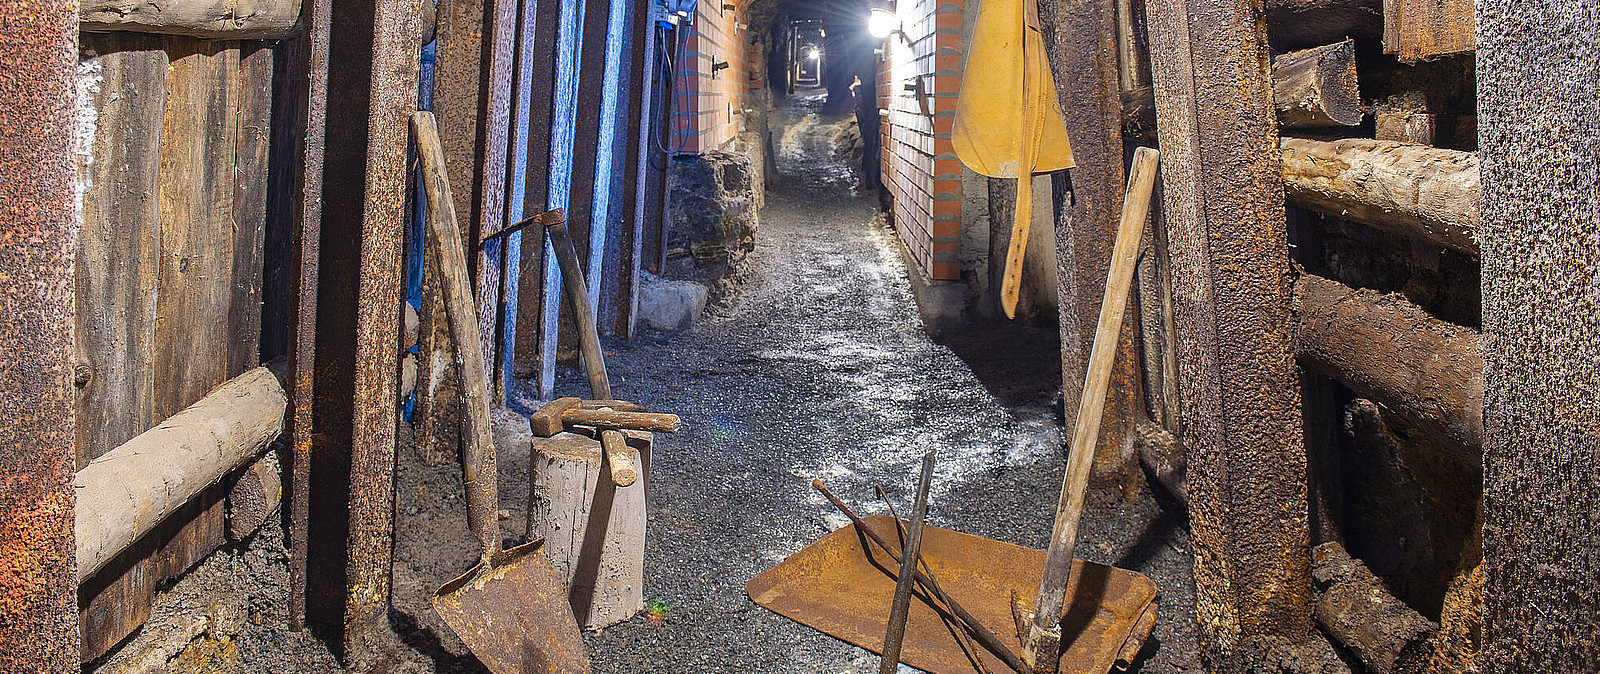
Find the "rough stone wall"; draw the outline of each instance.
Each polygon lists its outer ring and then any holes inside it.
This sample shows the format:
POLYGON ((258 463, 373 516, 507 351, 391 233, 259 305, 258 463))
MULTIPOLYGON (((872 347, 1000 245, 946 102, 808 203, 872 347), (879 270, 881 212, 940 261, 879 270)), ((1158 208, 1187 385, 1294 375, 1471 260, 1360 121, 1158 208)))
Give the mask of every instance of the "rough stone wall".
POLYGON ((764 186, 762 140, 759 134, 747 133, 728 149, 707 151, 695 156, 681 157, 672 162, 668 176, 670 226, 668 239, 669 275, 691 277, 711 284, 725 295, 742 269, 745 258, 754 249, 760 209, 764 206, 764 186))

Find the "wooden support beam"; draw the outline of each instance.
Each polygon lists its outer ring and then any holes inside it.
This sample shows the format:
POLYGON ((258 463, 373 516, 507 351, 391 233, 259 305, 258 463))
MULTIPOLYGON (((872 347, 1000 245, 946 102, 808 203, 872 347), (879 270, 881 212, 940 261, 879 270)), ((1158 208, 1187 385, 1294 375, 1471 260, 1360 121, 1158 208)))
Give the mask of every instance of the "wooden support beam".
POLYGON ((80 29, 87 32, 120 31, 177 35, 213 39, 279 39, 292 36, 297 30, 303 0, 256 0, 249 2, 234 0, 85 0, 79 4, 80 29))
POLYGON ((1593 20, 1593 4, 1576 1, 1483 0, 1477 62, 1483 182, 1483 317, 1485 341, 1484 585, 1482 673, 1600 671, 1600 555, 1600 366, 1600 193, 1595 190, 1595 167, 1600 164, 1600 95, 1596 67, 1600 54, 1600 24, 1593 20))
POLYGON ((286 398, 275 376, 262 366, 229 381, 191 406, 95 460, 76 473, 73 485, 77 495, 75 538, 78 582, 86 579, 204 489, 258 456, 282 430, 286 398))
POLYGON ((1345 384, 1356 393, 1384 405, 1435 440, 1460 453, 1465 461, 1476 463, 1483 441, 1483 375, 1482 338, 1473 330, 1436 319, 1401 296, 1354 289, 1329 279, 1308 274, 1296 282, 1295 311, 1298 321, 1297 354, 1305 365, 1345 384))
MULTIPOLYGON (((1055 232, 1057 289, 1060 311, 1062 373, 1066 409, 1076 411, 1093 341, 1122 207, 1125 178, 1120 122, 1119 74, 1116 48, 1117 16, 1116 0, 1045 0, 1040 3, 1040 21, 1061 107, 1073 113, 1065 116, 1077 167, 1071 170, 1072 190, 1055 190, 1057 203, 1055 232)), ((1094 460, 1094 474, 1128 488, 1142 477, 1132 445, 1136 412, 1143 408, 1138 351, 1138 321, 1123 321, 1094 460)))
POLYGON ((1284 54, 1275 58, 1273 64, 1274 98, 1280 126, 1289 128, 1360 125, 1364 117, 1357 78, 1354 41, 1348 40, 1284 54))
POLYGON ((1282 49, 1302 48, 1332 43, 1348 38, 1373 39, 1380 37, 1384 29, 1383 0, 1266 0, 1266 17, 1269 37, 1275 47, 1282 49))
MULTIPOLYGON (((1356 70, 1353 42, 1345 41, 1281 55, 1274 59, 1273 68, 1274 103, 1277 111, 1277 125, 1283 128, 1305 128, 1359 125, 1364 119, 1356 70)), ((1135 138, 1152 139, 1156 136, 1156 115, 1153 88, 1143 87, 1122 92, 1122 133, 1135 138)))
MULTIPOLYGON (((541 334, 547 302, 544 296, 546 264, 554 264, 553 252, 547 247, 545 230, 541 227, 525 229, 520 235, 520 252, 517 279, 519 294, 514 320, 515 340, 512 355, 514 374, 542 382, 551 362, 547 361, 541 334)), ((557 102, 553 95, 534 96, 518 103, 519 115, 526 114, 526 123, 519 118, 518 128, 522 130, 516 148, 526 152, 522 177, 527 203, 546 208, 558 202, 565 203, 565 195, 558 196, 551 191, 551 169, 554 162, 564 161, 552 154, 555 142, 552 126, 557 102)), ((521 49, 525 59, 531 60, 523 88, 535 92, 554 92, 557 82, 557 70, 561 48, 560 36, 562 11, 566 2, 546 2, 537 4, 535 21, 526 29, 521 49)))
POLYGON ((1475 255, 1479 251, 1478 159, 1475 153, 1367 139, 1346 139, 1332 142, 1295 138, 1282 139, 1282 172, 1286 193, 1293 204, 1475 255))
POLYGON ((1434 641, 1439 625, 1429 620, 1388 592, 1383 583, 1360 560, 1352 559, 1339 543, 1327 543, 1316 547, 1314 574, 1319 591, 1316 614, 1319 624, 1334 638, 1356 655, 1370 674, 1418 674, 1426 669, 1434 653, 1434 641))
POLYGON ((1403 63, 1410 64, 1456 54, 1469 53, 1475 49, 1475 0, 1383 0, 1383 44, 1385 53, 1392 54, 1403 63))
POLYGON ((74 153, 78 30, 73 1, 22 0, 0 4, 0 128, 6 129, 5 150, 0 159, 0 236, 8 243, 0 261, 0 347, 6 355, 0 363, 0 473, 0 593, 0 670, 66 674, 79 671, 72 519, 75 498, 69 481, 75 467, 73 365, 74 250, 77 230, 74 153))
POLYGON ((327 90, 337 94, 326 99, 328 149, 323 163, 323 197, 317 303, 314 420, 309 472, 310 497, 307 620, 320 625, 346 667, 363 668, 385 638, 391 569, 399 330, 403 283, 401 250, 405 231, 409 116, 416 108, 420 41, 419 0, 376 0, 371 3, 337 4, 331 15, 327 90))
POLYGON ((1312 659, 1332 657, 1313 629, 1305 450, 1301 436, 1301 400, 1289 326, 1292 288, 1269 57, 1259 7, 1244 0, 1153 0, 1146 6, 1162 162, 1164 209, 1168 227, 1181 404, 1179 441, 1188 449, 1187 488, 1195 553, 1196 601, 1200 641, 1211 671, 1236 672, 1275 665, 1288 652, 1312 659))

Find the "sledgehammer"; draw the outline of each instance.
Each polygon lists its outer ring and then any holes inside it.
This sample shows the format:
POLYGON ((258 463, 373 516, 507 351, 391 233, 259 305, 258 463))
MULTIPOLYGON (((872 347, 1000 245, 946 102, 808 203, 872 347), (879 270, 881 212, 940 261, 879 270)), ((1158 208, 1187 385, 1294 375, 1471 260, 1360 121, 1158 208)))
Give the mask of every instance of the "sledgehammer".
POLYGON ((574 397, 564 397, 548 403, 529 417, 532 431, 537 437, 550 437, 559 433, 568 425, 590 426, 604 430, 635 430, 674 433, 681 429, 680 420, 676 415, 644 412, 642 407, 619 401, 584 401, 574 397))

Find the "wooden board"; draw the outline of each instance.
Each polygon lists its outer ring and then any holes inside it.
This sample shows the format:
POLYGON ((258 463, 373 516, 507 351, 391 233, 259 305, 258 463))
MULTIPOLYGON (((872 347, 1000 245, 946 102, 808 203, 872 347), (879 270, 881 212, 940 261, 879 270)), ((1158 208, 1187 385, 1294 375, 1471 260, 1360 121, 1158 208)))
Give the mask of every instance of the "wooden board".
POLYGON ((1475 51, 1475 5, 1473 0, 1383 0, 1383 41, 1384 51, 1409 64, 1455 54, 1475 51))

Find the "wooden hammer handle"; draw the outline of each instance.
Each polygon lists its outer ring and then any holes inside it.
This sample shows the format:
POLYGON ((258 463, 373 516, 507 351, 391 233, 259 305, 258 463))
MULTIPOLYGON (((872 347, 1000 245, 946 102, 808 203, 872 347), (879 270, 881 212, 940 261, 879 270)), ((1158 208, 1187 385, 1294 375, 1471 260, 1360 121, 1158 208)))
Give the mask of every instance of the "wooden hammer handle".
POLYGON ((602 429, 617 430, 635 430, 655 432, 676 433, 681 429, 681 422, 678 416, 670 414, 642 412, 623 412, 611 410, 594 410, 578 408, 563 412, 562 419, 563 424, 589 426, 602 429))
POLYGON ((600 438, 605 457, 610 469, 612 482, 618 487, 629 487, 637 481, 639 457, 638 450, 627 443, 626 438, 620 430, 601 430, 600 438))

